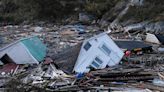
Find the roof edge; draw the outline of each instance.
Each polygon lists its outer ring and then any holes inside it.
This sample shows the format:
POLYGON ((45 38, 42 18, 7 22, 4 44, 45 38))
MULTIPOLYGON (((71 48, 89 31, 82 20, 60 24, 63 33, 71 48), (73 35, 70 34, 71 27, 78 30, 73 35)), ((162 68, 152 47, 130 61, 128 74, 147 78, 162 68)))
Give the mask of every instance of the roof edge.
POLYGON ((36 36, 30 36, 32 37, 23 38, 14 42, 11 43, 1 48, 0 47, 0 52, 16 44, 21 41, 35 37, 38 37, 36 36))

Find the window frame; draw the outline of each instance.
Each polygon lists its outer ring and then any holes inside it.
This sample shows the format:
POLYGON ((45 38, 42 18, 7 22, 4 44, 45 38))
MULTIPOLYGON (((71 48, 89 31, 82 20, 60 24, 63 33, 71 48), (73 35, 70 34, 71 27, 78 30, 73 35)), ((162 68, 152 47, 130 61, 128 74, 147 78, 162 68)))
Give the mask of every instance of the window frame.
POLYGON ((92 61, 90 65, 92 67, 96 69, 100 68, 100 67, 103 63, 103 62, 97 55, 92 61), (95 63, 99 66, 98 67, 93 64, 94 63, 95 63), (96 58, 100 60, 98 62, 96 59, 96 58), (102 62, 99 62, 100 61, 102 62))
POLYGON ((108 46, 104 43, 102 43, 99 47, 100 50, 104 52, 105 55, 106 53, 107 57, 108 55, 109 57, 112 52, 112 50, 108 47, 110 46, 108 46), (110 52, 109 54, 104 48, 103 50, 103 48, 104 45, 110 52))
POLYGON ((92 67, 96 69, 98 69, 100 66, 94 59, 91 64, 92 67), (95 65, 96 63, 97 65, 95 66, 95 65), (98 68, 97 66, 98 65, 98 68), (94 63, 95 63, 95 64, 94 64, 94 63))
POLYGON ((94 60, 98 62, 100 64, 104 63, 103 62, 100 58, 96 57, 95 58, 94 60), (96 60, 97 59, 99 60, 96 60))
POLYGON ((88 51, 90 49, 92 45, 88 42, 86 42, 83 47, 85 50, 86 51, 88 51), (88 46, 87 47, 87 45, 88 45, 88 46))

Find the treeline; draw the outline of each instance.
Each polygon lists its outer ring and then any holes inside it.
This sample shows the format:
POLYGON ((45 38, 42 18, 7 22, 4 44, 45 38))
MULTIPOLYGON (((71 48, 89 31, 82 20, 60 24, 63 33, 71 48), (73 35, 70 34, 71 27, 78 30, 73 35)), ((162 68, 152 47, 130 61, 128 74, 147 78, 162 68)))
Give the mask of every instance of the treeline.
POLYGON ((0 13, 1 13, 0 17, 0 21, 13 21, 20 22, 24 20, 29 20, 38 19, 42 20, 47 19, 51 19, 51 20, 56 18, 60 18, 73 13, 76 11, 74 10, 77 6, 77 8, 80 8, 80 1, 79 3, 75 0, 69 0, 69 3, 68 0, 1 0, 0 3, 0 13), (78 3, 73 3, 75 1, 78 3))
POLYGON ((148 20, 151 21, 163 21, 164 19, 164 0, 144 0, 144 5, 142 6, 131 6, 129 10, 122 19, 121 21, 128 21, 126 20, 131 19, 132 21, 132 18, 134 22, 140 22, 148 20))
POLYGON ((116 3, 121 0, 0 0, 0 21, 13 22, 21 22, 25 20, 29 20, 32 21, 37 19, 38 20, 54 20, 62 18, 64 18, 73 14, 77 14, 77 16, 79 12, 87 12, 93 14, 98 18, 99 18, 107 11, 116 4, 116 3))

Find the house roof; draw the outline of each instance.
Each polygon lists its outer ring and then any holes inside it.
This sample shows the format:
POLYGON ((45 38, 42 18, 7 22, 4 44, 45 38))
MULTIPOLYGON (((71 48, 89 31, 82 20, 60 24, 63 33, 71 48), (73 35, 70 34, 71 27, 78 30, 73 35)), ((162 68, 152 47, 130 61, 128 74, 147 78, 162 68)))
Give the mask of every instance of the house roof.
POLYGON ((68 73, 72 73, 73 69, 79 54, 81 47, 82 43, 79 43, 79 44, 73 47, 68 48, 64 50, 62 50, 64 51, 58 54, 53 55, 52 58, 55 62, 57 66, 59 66, 60 69, 68 73))
POLYGON ((137 48, 142 48, 153 47, 149 45, 144 43, 145 42, 135 41, 115 41, 115 42, 118 46, 119 47, 123 49, 132 50, 136 49, 137 48))
POLYGON ((32 37, 27 39, 21 40, 21 41, 26 47, 35 59, 40 62, 40 61, 44 60, 44 58, 46 55, 46 46, 41 42, 39 38, 35 36, 36 37, 32 37))
POLYGON ((37 36, 32 36, 34 37, 25 38, 18 40, 0 49, 0 51, 2 51, 20 42, 23 43, 32 55, 37 61, 42 61, 44 58, 46 54, 46 47, 40 40, 37 36))
POLYGON ((0 52, 14 45, 20 41, 16 41, 14 42, 4 46, 1 48, 0 47, 0 52))
POLYGON ((26 38, 23 38, 19 40, 13 42, 4 46, 1 48, 0 47, 0 51, 2 51, 18 43, 21 41, 31 38, 32 38, 34 37, 30 37, 26 38))

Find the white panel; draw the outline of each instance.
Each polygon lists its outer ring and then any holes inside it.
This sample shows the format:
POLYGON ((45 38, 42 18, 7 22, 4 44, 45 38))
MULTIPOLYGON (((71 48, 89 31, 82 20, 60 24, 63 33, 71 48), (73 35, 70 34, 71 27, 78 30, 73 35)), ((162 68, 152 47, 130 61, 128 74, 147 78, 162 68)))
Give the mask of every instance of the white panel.
POLYGON ((14 46, 10 51, 9 50, 7 54, 9 55, 12 60, 15 60, 13 61, 17 64, 25 64, 36 63, 36 62, 30 55, 27 51, 25 47, 22 45, 24 44, 18 43, 15 45, 14 46))

